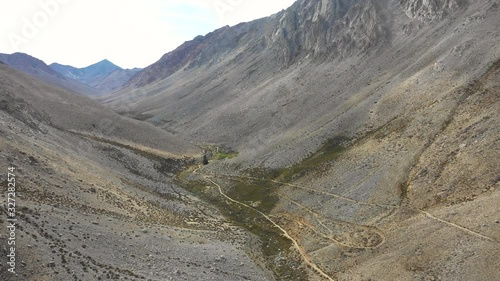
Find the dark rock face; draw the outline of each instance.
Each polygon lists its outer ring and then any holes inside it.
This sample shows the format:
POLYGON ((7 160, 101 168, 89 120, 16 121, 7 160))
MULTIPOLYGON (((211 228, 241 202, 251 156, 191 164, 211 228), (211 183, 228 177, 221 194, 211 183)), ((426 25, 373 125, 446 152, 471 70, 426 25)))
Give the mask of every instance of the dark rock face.
MULTIPOLYGON (((364 1, 332 0, 299 0, 290 7, 269 17, 216 30, 204 36, 199 36, 166 54, 158 61, 132 77, 126 87, 107 98, 106 102, 115 108, 128 107, 127 115, 145 120, 197 142, 206 140, 236 148, 249 148, 249 142, 255 141, 254 147, 266 147, 257 143, 270 141, 278 143, 282 137, 299 141, 294 132, 313 131, 311 124, 315 124, 321 132, 309 132, 316 138, 314 146, 335 134, 354 135, 365 126, 364 122, 373 118, 382 123, 390 119, 389 115, 379 119, 372 116, 384 97, 392 87, 406 87, 414 81, 401 82, 432 64, 432 70, 441 73, 462 73, 464 61, 478 57, 470 53, 487 45, 475 39, 474 29, 481 33, 479 22, 486 20, 485 30, 493 28, 493 1, 484 0, 475 3, 456 0, 413 1, 409 0, 368 0, 364 1), (342 116, 346 111, 358 107, 357 112, 342 116), (280 137, 271 137, 276 132, 283 133, 280 137), (357 95, 357 102, 349 99, 357 95), (363 100, 371 102, 358 103, 363 100)), ((280 154, 284 158, 307 155, 306 151, 285 152, 288 143, 280 154)), ((277 148, 269 149, 269 159, 276 155, 277 148)), ((390 105, 394 113, 400 104, 396 102, 390 105)), ((479 74, 479 67, 475 66, 470 71, 479 74)), ((436 73, 425 74, 436 79, 436 73)))
POLYGON ((430 22, 442 20, 446 15, 453 12, 458 9, 462 6, 464 6, 463 0, 401 0, 400 2, 404 10, 406 15, 411 18, 417 19, 424 22, 430 22))
POLYGON ((269 17, 230 27, 226 26, 204 36, 199 36, 183 44, 175 50, 166 54, 158 61, 131 79, 126 85, 140 87, 168 77, 182 68, 209 65, 216 63, 232 52, 238 51, 236 60, 253 55, 258 55, 279 68, 286 67, 302 58, 312 55, 322 59, 336 57, 346 58, 355 55, 363 54, 381 42, 389 40, 388 30, 387 5, 400 9, 410 18, 426 23, 442 20, 448 15, 465 6, 465 2, 461 0, 404 0, 392 1, 388 4, 383 1, 369 0, 365 1, 353 0, 313 0, 309 1, 299 0, 289 8, 269 17))
POLYGON ((329 1, 316 0, 312 1, 297 1, 293 6, 270 17, 244 23, 231 27, 226 26, 204 36, 199 36, 183 44, 175 50, 164 55, 159 61, 145 69, 129 81, 128 85, 140 87, 165 78, 185 67, 190 68, 203 65, 211 65, 224 59, 226 55, 235 54, 234 62, 253 55, 258 55, 264 60, 275 65, 279 68, 286 67, 300 59, 312 55, 316 57, 333 56, 340 56, 345 57, 363 52, 384 38, 386 32, 383 28, 384 19, 380 14, 378 5, 373 1, 353 1, 341 0, 329 1))
POLYGON ((335 27, 339 19, 345 15, 348 9, 355 1, 299 1, 289 9, 276 15, 276 19, 273 32, 269 36, 276 51, 282 50, 282 53, 278 55, 278 61, 287 64, 293 62, 295 57, 301 55, 305 56, 310 53, 319 53, 327 51, 332 44, 331 32, 335 27))
POLYGON ((277 43, 274 48, 284 50, 280 60, 286 63, 292 63, 295 57, 312 55, 323 58, 326 56, 331 58, 336 56, 345 57, 357 54, 365 51, 370 47, 377 44, 378 40, 383 40, 386 32, 384 28, 384 20, 380 13, 377 4, 373 1, 308 1, 298 2, 281 15, 272 38, 277 43))

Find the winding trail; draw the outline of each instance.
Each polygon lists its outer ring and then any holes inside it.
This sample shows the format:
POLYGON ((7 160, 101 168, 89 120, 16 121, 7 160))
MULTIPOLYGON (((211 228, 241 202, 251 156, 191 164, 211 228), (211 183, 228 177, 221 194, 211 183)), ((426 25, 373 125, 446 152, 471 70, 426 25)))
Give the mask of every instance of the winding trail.
MULTIPOLYGON (((310 191, 340 199, 354 204, 370 206, 386 208, 397 209, 402 207, 398 205, 391 205, 370 203, 366 202, 360 201, 337 194, 325 191, 321 191, 316 189, 279 181, 255 177, 247 176, 242 176, 228 175, 218 174, 216 175, 231 178, 235 178, 266 181, 276 183, 281 185, 288 186, 310 191)), ((483 239, 491 242, 498 243, 498 241, 492 238, 472 230, 449 221, 439 218, 426 211, 416 208, 410 208, 416 211, 435 221, 442 223, 467 233, 481 239, 483 239)))
MULTIPOLYGON (((309 266, 322 277, 330 281, 335 281, 334 278, 326 273, 313 262, 309 256, 300 245, 297 240, 292 237, 287 231, 270 217, 257 209, 249 205, 229 197, 223 190, 220 184, 211 179, 218 176, 229 178, 235 178, 253 180, 267 181, 308 191, 329 196, 355 204, 377 207, 387 208, 395 210, 401 208, 401 206, 395 205, 377 204, 360 201, 337 194, 333 193, 284 182, 256 177, 218 174, 202 174, 197 171, 202 167, 200 166, 193 171, 193 174, 197 174, 201 176, 206 180, 218 188, 219 194, 229 201, 254 211, 263 217, 282 232, 283 236, 290 240, 301 256, 306 264, 309 266)), ((465 232, 476 237, 492 242, 497 243, 499 242, 492 238, 451 222, 439 218, 426 211, 416 208, 412 208, 430 219, 434 220, 465 232)), ((368 249, 377 247, 385 242, 385 236, 379 231, 376 232, 382 237, 382 242, 373 247, 358 247, 346 244, 333 238, 333 237, 320 233, 324 237, 339 245, 340 245, 352 248, 363 248, 368 249)), ((288 197, 289 196, 283 196, 300 207, 305 209, 313 214, 318 221, 318 223, 330 231, 331 231, 320 219, 322 216, 288 197)), ((317 230, 311 229, 316 232, 317 230)))
POLYGON ((335 279, 327 274, 312 261, 304 250, 300 246, 298 242, 282 227, 278 224, 266 214, 253 207, 249 205, 236 200, 230 197, 226 194, 224 192, 219 184, 211 179, 214 176, 210 175, 200 174, 198 172, 199 167, 192 172, 195 174, 201 175, 205 179, 217 187, 220 194, 229 201, 242 206, 250 209, 256 212, 269 221, 272 225, 280 230, 283 234, 283 236, 290 240, 301 256, 306 264, 309 266, 321 276, 328 280, 332 281, 336 281, 335 279))
POLYGON ((380 242, 373 246, 366 246, 350 244, 345 243, 338 240, 332 237, 333 232, 320 218, 325 219, 323 220, 328 220, 328 218, 301 204, 292 199, 285 194, 281 193, 279 194, 284 197, 293 204, 303 209, 312 214, 318 223, 320 225, 327 230, 330 235, 326 235, 320 231, 316 230, 311 226, 306 226, 318 234, 331 241, 341 246, 354 249, 372 249, 377 248, 381 245, 386 241, 385 235, 379 230, 375 227, 371 226, 361 225, 344 221, 332 220, 340 224, 348 225, 354 228, 360 228, 369 229, 375 233, 381 238, 380 242))
POLYGON ((267 181, 275 183, 282 185, 293 187, 304 190, 310 191, 315 193, 322 194, 332 197, 355 204, 385 208, 397 208, 400 206, 394 205, 378 204, 361 201, 346 197, 339 194, 319 190, 298 185, 280 181, 260 178, 248 176, 221 175, 220 176, 231 178, 236 178, 256 180, 267 181))
POLYGON ((440 222, 452 227, 457 228, 463 231, 480 238, 493 242, 499 242, 494 239, 464 227, 448 221, 436 217, 428 212, 418 209, 418 211, 425 215, 429 218, 440 222))

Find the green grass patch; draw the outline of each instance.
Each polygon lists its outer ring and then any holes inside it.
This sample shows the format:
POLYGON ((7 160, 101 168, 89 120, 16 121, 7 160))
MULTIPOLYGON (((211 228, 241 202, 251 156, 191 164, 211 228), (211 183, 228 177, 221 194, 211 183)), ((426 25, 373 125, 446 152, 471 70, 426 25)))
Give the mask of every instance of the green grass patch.
MULTIPOLYGON (((198 181, 185 181, 186 177, 186 173, 182 172, 178 175, 180 185, 208 203, 217 207, 225 217, 229 219, 235 224, 247 230, 258 237, 262 242, 261 252, 269 267, 274 273, 277 279, 290 281, 301 280, 307 280, 307 276, 304 270, 300 266, 300 262, 289 259, 282 260, 276 258, 282 256, 290 256, 290 250, 293 246, 291 241, 283 236, 280 230, 275 227, 259 213, 249 208, 228 201, 220 195, 217 188, 210 183, 198 181), (208 189, 207 186, 213 186, 208 189)), ((214 181, 219 182, 223 188, 223 190, 229 197, 251 206, 263 213, 269 214, 278 201, 278 197, 273 193, 277 185, 268 181, 230 180, 223 180, 215 178, 214 181)))
POLYGON ((341 154, 345 152, 347 148, 345 144, 349 139, 341 136, 330 139, 325 143, 324 143, 320 149, 313 154, 302 161, 295 164, 289 167, 285 167, 280 169, 264 169, 256 168, 245 171, 250 176, 259 178, 276 180, 284 182, 290 182, 298 179, 310 173, 317 172, 319 167, 332 164, 334 160, 338 158, 341 154))
MULTIPOLYGON (((184 182, 190 170, 178 174, 178 179, 184 180, 182 184, 185 188, 209 203, 218 207, 221 212, 233 222, 259 237, 262 242, 262 254, 278 280, 308 280, 305 271, 299 266, 301 261, 294 261, 291 257, 292 242, 283 236, 281 231, 275 227, 260 214, 254 210, 228 201, 215 191, 216 187, 206 189, 205 187, 212 184, 200 182, 184 182), (276 258, 284 255, 288 257, 285 261, 277 262, 276 258)), ((215 178, 214 180, 220 183, 225 194, 234 199, 251 206, 263 213, 269 214, 279 201, 275 191, 280 185, 269 180, 276 180, 286 182, 290 182, 311 173, 318 173, 321 167, 332 164, 347 148, 345 144, 350 140, 345 137, 336 137, 329 140, 316 152, 302 161, 289 167, 278 169, 263 169, 257 168, 244 171, 250 176, 263 179, 261 180, 227 179, 215 178)), ((224 159, 236 157, 237 153, 225 152, 213 153, 212 159, 224 159)))
POLYGON ((230 189, 225 191, 228 196, 239 201, 252 206, 262 212, 266 214, 270 213, 279 199, 274 193, 274 191, 278 186, 268 181, 253 181, 251 182, 247 180, 234 180, 232 185, 230 189))
POLYGON ((345 150, 344 143, 349 140, 344 137, 336 137, 331 139, 330 139, 316 152, 312 155, 300 162, 295 164, 290 167, 281 169, 279 181, 280 180, 287 182, 297 179, 313 171, 318 167, 323 164, 329 164, 341 155, 345 150))

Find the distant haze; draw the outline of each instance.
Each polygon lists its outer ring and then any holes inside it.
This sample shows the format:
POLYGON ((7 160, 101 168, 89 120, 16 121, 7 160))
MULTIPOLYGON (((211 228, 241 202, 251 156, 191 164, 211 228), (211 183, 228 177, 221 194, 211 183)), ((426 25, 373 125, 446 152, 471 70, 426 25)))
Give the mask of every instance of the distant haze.
POLYGON ((172 50, 185 41, 191 39, 197 35, 203 35, 225 25, 231 25, 270 15, 293 4, 294 0, 275 0, 271 1, 253 0, 150 0, 143 1, 119 0, 98 1, 94 0, 36 0, 8 1, 2 0, 0 4, 0 53, 24 52, 43 60, 48 64, 55 62, 80 67, 84 67, 106 58, 124 68, 145 67, 156 61, 165 53, 172 50))

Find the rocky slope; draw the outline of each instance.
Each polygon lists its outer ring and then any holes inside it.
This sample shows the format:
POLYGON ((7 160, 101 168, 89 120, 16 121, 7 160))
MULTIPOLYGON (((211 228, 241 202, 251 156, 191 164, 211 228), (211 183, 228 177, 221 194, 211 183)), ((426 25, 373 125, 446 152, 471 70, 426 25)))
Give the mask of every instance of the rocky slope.
MULTIPOLYGON (((85 97, 76 96, 52 85, 36 81, 31 82, 29 78, 2 65, 2 102, 6 111, 14 116, 19 116, 19 120, 24 120, 30 124, 36 124, 40 122, 61 130, 74 132, 115 141, 134 146, 140 146, 144 145, 162 151, 168 151, 180 155, 194 155, 198 149, 180 140, 168 133, 149 124, 123 117, 85 97), (18 91, 18 85, 22 85, 24 90, 18 91)), ((40 132, 42 126, 34 125, 40 132)))
MULTIPOLYGON (((223 217, 219 210, 198 199, 178 186, 172 179, 173 175, 192 163, 192 156, 201 157, 200 150, 151 125, 122 117, 86 98, 80 97, 0 64, 0 157, 2 164, 0 179, 3 185, 7 180, 8 167, 13 167, 16 180, 16 276, 7 271, 7 239, 11 236, 3 230, 0 235, 0 280, 12 281, 41 280, 267 280, 273 280, 272 275, 258 262, 260 241, 223 217)), ((1 227, 7 230, 6 209, 2 207, 1 227)))
MULTIPOLYGON (((216 146, 240 153, 233 159, 213 162, 200 171, 247 204, 258 207, 266 201, 264 212, 277 220, 297 241, 310 260, 334 280, 494 280, 500 273, 495 265, 499 249, 498 174, 500 170, 497 162, 499 123, 498 61, 500 57, 500 39, 499 3, 495 0, 467 1, 441 0, 428 1, 414 0, 368 1, 312 0, 296 2, 293 6, 270 17, 221 29, 187 42, 132 78, 126 88, 106 97, 105 103, 121 113, 154 124, 196 143, 216 146), (261 194, 247 194, 242 184, 262 186, 261 194)), ((319 279, 318 271, 305 269, 311 280, 319 279)), ((203 196, 218 198, 216 194, 206 191, 203 196)))
MULTIPOLYGON (((339 135, 355 136, 384 124, 392 117, 408 109, 400 104, 396 104, 393 112, 376 113, 390 90, 407 84, 418 75, 452 81, 456 87, 487 70, 488 64, 498 56, 498 49, 492 48, 497 42, 496 2, 484 1, 472 3, 449 1, 298 1, 290 8, 267 18, 217 30, 205 36, 200 36, 169 53, 131 79, 128 87, 108 97, 106 101, 117 109, 142 119, 149 116, 149 121, 168 130, 174 131, 197 142, 224 144, 243 153, 257 153, 267 166, 287 165, 299 160, 316 150, 326 139, 339 135), (429 19, 424 21, 418 14, 428 15, 429 19)), ((421 99, 413 93, 423 90, 429 84, 423 83, 405 93, 407 101, 421 99)))

